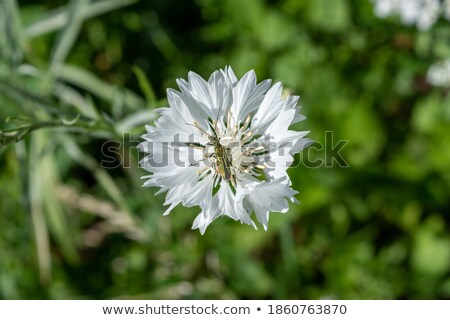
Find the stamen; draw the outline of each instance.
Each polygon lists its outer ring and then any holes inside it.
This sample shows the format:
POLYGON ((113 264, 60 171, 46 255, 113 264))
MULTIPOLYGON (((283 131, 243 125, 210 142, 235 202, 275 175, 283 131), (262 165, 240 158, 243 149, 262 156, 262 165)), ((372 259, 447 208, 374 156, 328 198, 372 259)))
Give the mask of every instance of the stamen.
POLYGON ((208 123, 213 133, 209 134, 204 130, 195 121, 193 125, 209 138, 210 142, 204 145, 193 143, 186 144, 190 147, 204 151, 202 162, 207 166, 198 171, 199 179, 204 178, 207 174, 212 173, 215 180, 214 185, 223 180, 236 188, 237 180, 236 173, 249 174, 255 177, 261 176, 261 172, 254 170, 258 169, 263 170, 267 167, 254 161, 255 153, 259 153, 267 150, 267 146, 256 144, 248 144, 254 135, 254 131, 249 129, 252 118, 249 114, 242 125, 238 122, 234 120, 230 109, 227 110, 227 122, 211 120, 208 123), (237 144, 237 147, 229 147, 227 146, 237 144))
POLYGON ((237 123, 234 127, 233 131, 231 135, 231 136, 235 137, 239 130, 237 123))
POLYGON ((242 137, 241 142, 243 143, 247 142, 248 138, 249 140, 253 134, 253 131, 249 130, 251 131, 249 131, 242 137))
POLYGON ((208 167, 204 167, 203 169, 197 171, 198 176, 199 175, 202 175, 205 171, 209 170, 208 167))
POLYGON ((247 128, 250 123, 251 118, 250 114, 249 114, 246 119, 246 120, 243 125, 241 129, 243 131, 247 128))
POLYGON ((258 146, 260 147, 253 148, 251 151, 251 153, 256 153, 264 150, 267 148, 264 146, 258 146))
POLYGON ((188 124, 187 122, 187 124, 195 127, 199 130, 205 135, 209 138, 212 137, 203 129, 202 129, 198 123, 199 122, 194 121, 193 124, 188 124))

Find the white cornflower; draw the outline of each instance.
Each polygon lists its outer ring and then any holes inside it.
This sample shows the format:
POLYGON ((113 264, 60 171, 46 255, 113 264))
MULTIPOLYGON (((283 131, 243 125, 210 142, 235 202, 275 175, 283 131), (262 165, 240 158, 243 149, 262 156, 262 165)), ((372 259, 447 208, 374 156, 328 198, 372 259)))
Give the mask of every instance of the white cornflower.
POLYGON ((159 192, 167 192, 165 204, 169 206, 164 215, 168 214, 178 203, 187 207, 198 206, 202 209, 193 224, 192 229, 199 228, 202 235, 210 223, 220 216, 226 216, 257 228, 252 219, 252 212, 267 231, 270 212, 286 212, 288 208, 288 200, 294 202, 296 193, 291 187, 291 182, 286 171, 293 161, 293 154, 297 153, 311 142, 306 136, 308 131, 300 132, 289 130, 289 126, 304 119, 297 106, 298 96, 282 97, 282 84, 277 83, 271 87, 271 80, 265 80, 257 85, 255 71, 249 71, 239 81, 231 68, 227 67, 223 70, 215 71, 207 81, 192 71, 188 74, 188 81, 179 78, 177 82, 181 91, 171 89, 167 91, 169 107, 158 109, 161 117, 155 121, 155 126, 146 126, 147 133, 141 137, 146 141, 140 144, 140 150, 150 154, 140 162, 142 167, 153 174, 143 177, 148 179, 143 185, 147 187, 155 186, 161 188, 159 192))
POLYGON ((385 18, 393 14, 398 12, 399 5, 401 0, 370 0, 375 3, 374 4, 374 9, 376 17, 385 18))
POLYGON ((450 59, 447 59, 442 61, 435 63, 429 67, 427 74, 427 81, 432 85, 442 87, 450 87, 450 59))
POLYGON ((440 16, 442 9, 440 0, 371 0, 374 4, 374 12, 378 17, 383 18, 394 15, 399 16, 402 22, 407 25, 416 25, 419 30, 427 30, 433 26, 440 16))

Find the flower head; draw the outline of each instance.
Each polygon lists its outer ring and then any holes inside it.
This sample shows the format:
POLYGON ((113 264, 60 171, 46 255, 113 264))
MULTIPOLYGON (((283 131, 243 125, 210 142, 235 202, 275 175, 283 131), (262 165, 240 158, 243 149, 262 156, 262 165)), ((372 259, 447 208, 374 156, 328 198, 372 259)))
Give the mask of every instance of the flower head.
POLYGON ((376 15, 381 18, 385 18, 392 15, 396 15, 399 16, 402 22, 407 25, 415 25, 420 30, 428 30, 435 24, 441 14, 441 10, 445 9, 441 7, 441 2, 438 0, 371 0, 374 4, 374 10, 376 15))
POLYGON ((446 59, 435 63, 429 67, 427 74, 427 81, 432 85, 440 87, 450 87, 450 59, 446 59))
POLYGON ((198 206, 202 209, 193 224, 193 229, 199 228, 202 235, 210 223, 220 216, 226 216, 257 228, 251 216, 254 211, 257 220, 267 229, 270 212, 286 212, 288 208, 288 201, 296 202, 294 195, 298 193, 291 188, 291 182, 286 171, 293 161, 292 155, 300 151, 312 141, 305 138, 307 131, 300 132, 289 130, 289 126, 304 119, 297 106, 298 96, 282 97, 282 87, 281 82, 271 86, 271 80, 264 80, 257 85, 255 71, 249 71, 239 81, 231 68, 227 67, 223 70, 215 71, 207 81, 192 71, 188 76, 188 81, 181 79, 176 80, 181 91, 168 89, 167 94, 170 108, 158 109, 161 117, 155 121, 155 126, 146 126, 147 133, 141 137, 146 141, 140 144, 140 150, 150 154, 141 161, 141 166, 152 174, 146 177, 145 187, 161 187, 160 192, 167 192, 165 205, 170 205, 164 214, 168 214, 178 203, 187 207, 198 206))

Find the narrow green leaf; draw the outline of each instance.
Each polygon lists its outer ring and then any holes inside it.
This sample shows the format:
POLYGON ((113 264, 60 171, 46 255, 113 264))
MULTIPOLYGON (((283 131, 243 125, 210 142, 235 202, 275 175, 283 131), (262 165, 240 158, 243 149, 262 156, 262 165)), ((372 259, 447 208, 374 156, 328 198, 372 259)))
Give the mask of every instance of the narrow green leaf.
MULTIPOLYGON (((76 90, 61 82, 56 82, 53 88, 53 94, 63 102, 75 107, 84 117, 95 120, 99 117, 98 113, 92 102, 89 98, 85 97, 76 90)), ((4 85, 7 91, 14 90, 22 93, 33 100, 35 100, 44 106, 51 102, 46 100, 46 98, 39 96, 32 92, 30 92, 26 89, 13 86, 8 82, 0 80, 0 91, 4 85)), ((39 79, 43 78, 43 72, 34 66, 27 64, 21 64, 18 70, 21 75, 28 76, 39 79)), ((58 113, 62 113, 61 112, 58 107, 58 113)))
POLYGON ((62 118, 62 124, 64 125, 71 126, 75 124, 79 119, 80 118, 80 114, 78 114, 72 119, 68 119, 62 118))
POLYGON ((90 100, 84 97, 78 92, 69 86, 62 83, 56 83, 54 89, 54 94, 60 99, 64 102, 75 107, 81 114, 87 117, 95 120, 99 116, 97 111, 90 100))
POLYGON ((36 160, 41 152, 39 135, 35 135, 31 138, 29 164, 29 186, 28 191, 30 204, 31 216, 33 225, 39 269, 41 282, 46 283, 51 279, 51 262, 49 238, 47 225, 43 209, 43 189, 41 185, 43 178, 37 164, 36 160))
POLYGON ((39 131, 35 133, 33 137, 35 145, 35 153, 33 159, 34 169, 33 173, 39 181, 39 187, 40 206, 43 211, 43 218, 48 229, 58 245, 66 259, 73 263, 78 260, 75 242, 71 233, 70 223, 68 222, 65 210, 57 196, 59 182, 58 171, 56 165, 56 160, 53 156, 53 147, 55 144, 55 140, 52 140, 48 132, 39 131))
POLYGON ((152 30, 151 35, 153 41, 155 45, 165 57, 169 60, 173 60, 179 51, 179 50, 175 44, 167 33, 162 27, 159 26, 152 30))
POLYGON ((154 107, 157 103, 157 99, 155 94, 153 88, 150 83, 144 72, 139 67, 135 66, 133 66, 132 70, 136 76, 139 84, 140 89, 142 90, 146 98, 149 102, 150 106, 154 107))
POLYGON ((23 55, 24 39, 20 17, 16 1, 14 0, 2 0, 0 3, 0 31, 2 35, 0 38, 0 50, 3 55, 8 61, 11 66, 16 66, 20 64, 23 55))
POLYGON ((83 21, 83 10, 89 5, 89 0, 72 0, 67 8, 69 20, 66 26, 58 36, 56 43, 52 51, 49 70, 45 79, 44 80, 44 86, 48 85, 47 81, 51 81, 54 77, 57 77, 60 68, 64 62, 74 43, 77 37, 83 21))
POLYGON ((125 107, 131 110, 141 109, 145 107, 145 101, 133 92, 129 90, 125 89, 118 91, 118 88, 103 81, 91 73, 78 67, 65 64, 61 67, 59 75, 60 80, 62 80, 79 87, 87 91, 108 102, 112 102, 114 97, 119 97, 123 103, 125 107))
MULTIPOLYGON (((29 26, 25 30, 25 36, 30 39, 62 28, 69 22, 69 16, 65 8, 60 8, 50 12, 40 19, 29 26)), ((102 1, 98 1, 94 2, 87 8, 82 11, 84 20, 86 20, 113 10, 136 3, 139 0, 106 0, 102 1)))
POLYGON ((153 120, 157 118, 157 113, 151 110, 141 110, 131 114, 116 124, 116 131, 120 133, 121 132, 129 132, 135 130, 138 126, 142 132, 143 128, 144 130, 143 125, 148 123, 153 120))

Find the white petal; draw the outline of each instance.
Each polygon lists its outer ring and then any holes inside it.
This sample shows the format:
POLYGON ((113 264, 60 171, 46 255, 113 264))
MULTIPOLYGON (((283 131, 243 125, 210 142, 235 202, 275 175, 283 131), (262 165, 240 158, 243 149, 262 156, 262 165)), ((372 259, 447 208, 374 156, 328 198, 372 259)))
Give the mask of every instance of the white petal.
POLYGON ((176 202, 176 203, 171 204, 167 210, 163 213, 163 216, 165 216, 169 214, 180 202, 176 202))
POLYGON ((256 132, 264 132, 270 124, 276 117, 280 111, 283 104, 281 99, 282 87, 281 83, 277 83, 269 89, 265 95, 263 100, 254 117, 251 125, 251 129, 256 132))
POLYGON ((208 226, 212 221, 210 218, 205 215, 203 211, 195 218, 195 219, 192 226, 192 229, 199 229, 199 230, 202 235, 205 233, 206 229, 208 226))
POLYGON ((230 66, 227 66, 225 69, 224 73, 225 73, 227 77, 229 82, 232 84, 236 83, 238 80, 234 72, 230 66))
POLYGON ((245 74, 241 80, 239 80, 235 87, 232 90, 233 100, 233 104, 231 107, 231 111, 234 116, 236 120, 240 120, 241 111, 245 103, 253 89, 256 85, 256 77, 255 72, 252 70, 245 74))
POLYGON ((256 226, 252 220, 248 212, 244 208, 242 202, 238 201, 235 195, 231 189, 228 182, 222 181, 219 190, 217 194, 219 201, 219 207, 221 212, 226 215, 235 220, 239 220, 243 223, 250 225, 256 228, 256 226))

